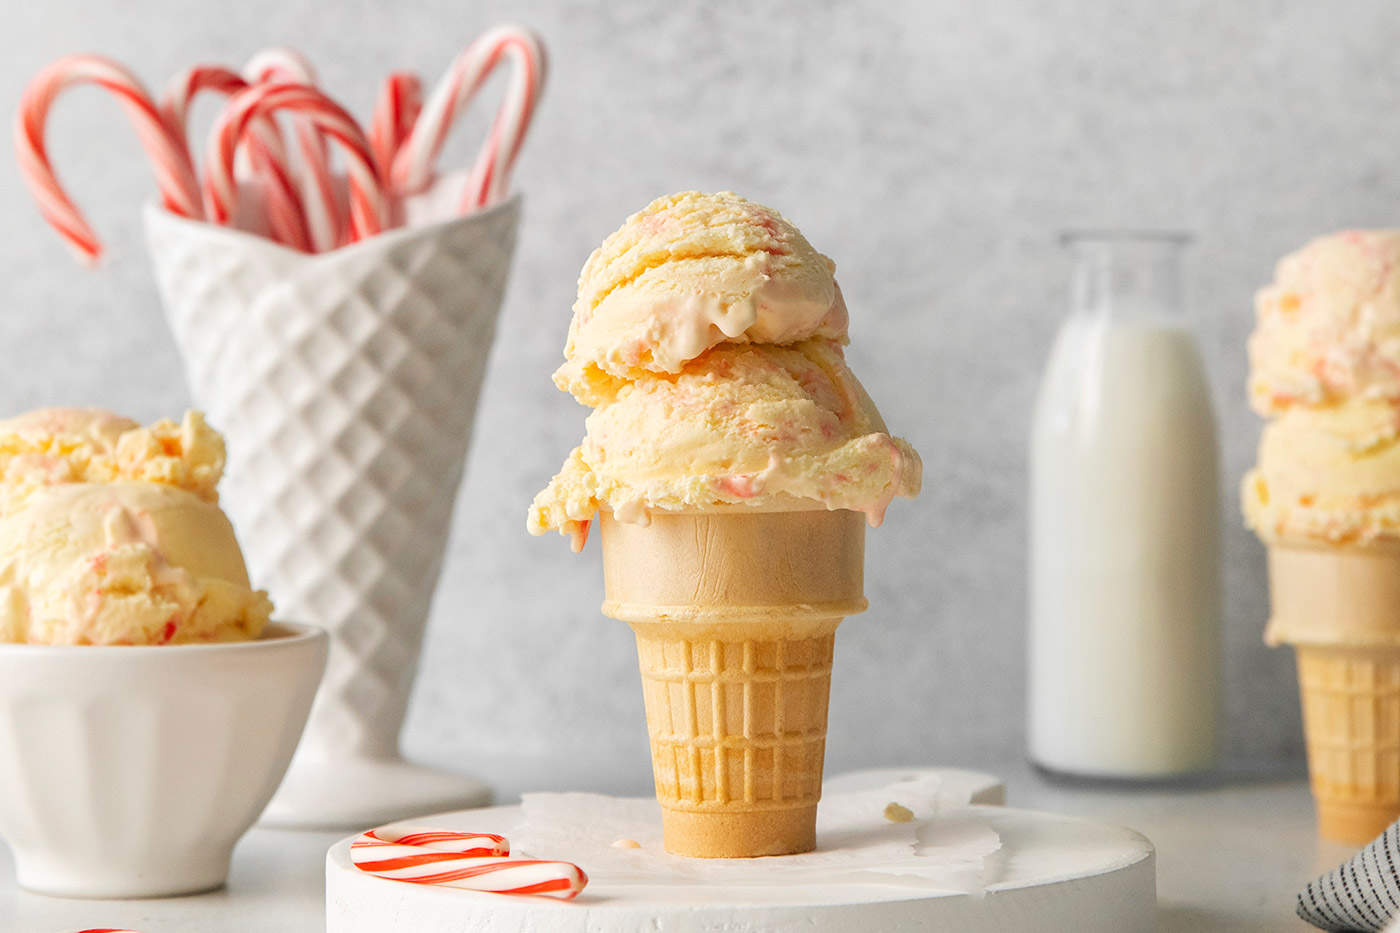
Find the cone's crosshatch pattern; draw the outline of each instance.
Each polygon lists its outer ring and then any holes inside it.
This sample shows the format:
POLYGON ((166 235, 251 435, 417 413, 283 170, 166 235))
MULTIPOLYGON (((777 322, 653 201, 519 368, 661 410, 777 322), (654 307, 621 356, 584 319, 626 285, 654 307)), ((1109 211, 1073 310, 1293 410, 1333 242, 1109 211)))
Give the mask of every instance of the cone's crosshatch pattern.
POLYGON ((513 199, 498 207, 443 224, 405 229, 316 257, 299 254, 237 232, 181 220, 154 208, 148 213, 148 236, 170 324, 183 355, 194 399, 228 440, 228 468, 223 500, 246 552, 251 577, 272 594, 278 617, 325 626, 333 637, 327 671, 306 731, 302 754, 395 756, 431 599, 439 575, 481 383, 514 246, 520 201, 513 199))
POLYGON ((1319 823, 1328 837, 1366 843, 1400 816, 1400 649, 1355 651, 1344 648, 1297 647, 1297 658, 1311 782, 1318 808, 1319 823))
POLYGON ((668 635, 665 626, 639 626, 637 640, 658 799, 668 808, 698 811, 723 807, 736 802, 759 808, 814 805, 820 797, 835 623, 815 637, 793 640, 746 638, 741 623, 719 640, 668 635))

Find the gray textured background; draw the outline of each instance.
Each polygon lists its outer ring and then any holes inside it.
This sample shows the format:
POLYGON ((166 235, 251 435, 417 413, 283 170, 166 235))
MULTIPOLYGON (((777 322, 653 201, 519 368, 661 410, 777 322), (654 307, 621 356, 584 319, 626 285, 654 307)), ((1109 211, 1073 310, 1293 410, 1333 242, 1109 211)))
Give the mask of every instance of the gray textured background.
MULTIPOLYGON (((528 212, 405 742, 410 753, 514 785, 646 789, 649 772, 631 633, 598 613, 602 580, 596 548, 575 558, 560 538, 530 539, 522 529, 526 505, 580 436, 584 412, 548 381, 562 348, 577 270, 593 246, 635 208, 670 190, 730 188, 781 209, 836 261, 853 317, 852 362, 893 427, 924 453, 925 495, 897 505, 870 543, 869 612, 843 627, 833 698, 829 764, 928 762, 994 766, 1022 749, 1025 439, 1038 372, 1063 306, 1067 271, 1053 234, 1066 225, 1170 226, 1195 232, 1188 290, 1222 418, 1226 495, 1228 759, 1235 768, 1295 767, 1302 755, 1290 657, 1259 642, 1266 605, 1261 547, 1238 526, 1236 480, 1250 461, 1259 426, 1242 401, 1251 295, 1279 256, 1314 234, 1342 226, 1393 224, 1400 185, 1400 14, 1388 0, 1333 5, 1267 2, 1062 2, 696 3, 430 2, 318 4, 263 0, 218 5, 131 0, 122 4, 12 3, 0 49, 0 96, 10 109, 30 73, 65 51, 100 50, 130 63, 151 84, 202 58, 238 63, 265 43, 294 43, 312 56, 331 92, 362 114, 383 71, 409 65, 435 76, 470 35, 503 18, 534 24, 552 47, 552 82, 516 177, 528 212)), ((60 170, 112 249, 102 269, 83 272, 36 216, 11 167, 0 171, 0 273, 10 293, 1 323, 0 410, 52 403, 99 403, 144 419, 180 412, 188 397, 142 250, 137 205, 153 191, 134 140, 109 101, 88 90, 62 100, 50 128, 60 170)), ((460 162, 480 119, 459 132, 451 151, 460 162)))

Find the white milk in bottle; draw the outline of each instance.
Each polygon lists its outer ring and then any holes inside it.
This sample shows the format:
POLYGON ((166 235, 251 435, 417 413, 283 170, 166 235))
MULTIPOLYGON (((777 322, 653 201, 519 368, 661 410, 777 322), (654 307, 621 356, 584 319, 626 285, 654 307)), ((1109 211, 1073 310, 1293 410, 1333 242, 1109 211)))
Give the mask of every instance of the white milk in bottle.
POLYGON ((1028 709, 1029 752, 1034 763, 1053 772, 1090 777, 1163 779, 1207 770, 1215 763, 1220 702, 1220 504, 1216 431, 1207 381, 1195 341, 1180 319, 1180 256, 1186 240, 1173 235, 1104 233, 1065 236, 1076 262, 1071 307, 1050 354, 1034 413, 1030 450, 1028 709))

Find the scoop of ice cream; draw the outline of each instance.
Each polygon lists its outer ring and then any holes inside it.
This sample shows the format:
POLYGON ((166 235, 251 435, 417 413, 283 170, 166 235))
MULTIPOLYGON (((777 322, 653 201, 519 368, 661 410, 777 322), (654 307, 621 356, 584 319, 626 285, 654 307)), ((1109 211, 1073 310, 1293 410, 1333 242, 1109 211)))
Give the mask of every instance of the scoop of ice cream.
POLYGON ((180 425, 165 419, 146 428, 129 419, 99 409, 47 408, 0 421, 0 513, 18 506, 37 488, 63 483, 133 481, 160 483, 182 488, 210 502, 217 502, 217 487, 226 460, 222 437, 208 426, 200 412, 187 412, 180 425))
POLYGON ((1320 237, 1278 262, 1274 282, 1256 295, 1256 327, 1249 341, 1251 403, 1260 414, 1272 415, 1300 405, 1327 405, 1350 399, 1400 398, 1400 230, 1351 231, 1320 237))
POLYGON ((21 505, 0 517, 0 641, 48 644, 133 645, 245 640, 259 635, 272 608, 264 592, 252 590, 232 527, 218 506, 175 486, 144 482, 76 483, 36 487, 21 505))
POLYGON ((876 408, 845 363, 839 344, 819 337, 788 347, 760 345, 716 347, 683 367, 675 376, 644 379, 623 386, 613 401, 602 405, 587 418, 587 435, 552 482, 535 499, 528 522, 532 534, 558 528, 581 546, 588 522, 603 507, 623 521, 644 521, 648 509, 699 510, 730 506, 766 508, 802 500, 829 508, 863 510, 877 526, 893 496, 916 496, 921 482, 921 459, 906 442, 890 436, 876 408))
POLYGON ((582 271, 563 366, 554 374, 557 385, 592 407, 612 398, 624 383, 648 373, 674 373, 709 348, 725 343, 789 344, 816 336, 845 340, 848 313, 834 277, 834 262, 816 251, 793 225, 773 210, 730 193, 710 194, 687 192, 658 199, 631 217, 591 255, 582 271))
POLYGON ((1385 400, 1360 400, 1323 408, 1293 407, 1266 425, 1262 434, 1257 467, 1243 478, 1242 499, 1247 524, 1265 541, 1308 539, 1338 543, 1365 542, 1381 536, 1400 537, 1400 410, 1385 400))
POLYGON ((0 437, 10 442, 21 440, 32 444, 63 443, 74 448, 85 447, 109 452, 113 450, 122 434, 141 427, 136 421, 103 409, 74 407, 52 407, 38 409, 0 421, 0 437))

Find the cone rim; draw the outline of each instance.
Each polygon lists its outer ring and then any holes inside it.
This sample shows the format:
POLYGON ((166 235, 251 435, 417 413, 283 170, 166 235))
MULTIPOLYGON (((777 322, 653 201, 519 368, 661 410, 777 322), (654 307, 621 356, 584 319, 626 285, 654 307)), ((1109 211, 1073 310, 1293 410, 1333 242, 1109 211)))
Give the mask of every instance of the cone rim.
MULTIPOLYGON (((752 502, 724 503, 673 509, 650 505, 643 510, 646 517, 717 517, 799 512, 826 512, 859 511, 845 508, 832 508, 820 500, 794 496, 780 492, 760 497, 752 502)), ((645 525, 646 522, 627 521, 618 517, 613 510, 605 506, 599 510, 599 517, 624 524, 645 525)))
POLYGON ((1383 552, 1390 551, 1400 558, 1400 539, 1387 536, 1379 536, 1368 541, 1354 540, 1339 542, 1313 538, 1290 538, 1262 539, 1267 550, 1313 551, 1329 553, 1383 552))
POLYGON ((864 613, 868 607, 868 598, 862 597, 856 600, 838 600, 814 603, 762 604, 750 606, 709 606, 678 604, 663 605, 614 600, 604 600, 600 611, 608 617, 636 627, 665 627, 681 640, 695 640, 713 636, 695 633, 696 628, 720 627, 734 629, 745 626, 770 627, 776 623, 831 623, 831 628, 849 616, 864 613))

